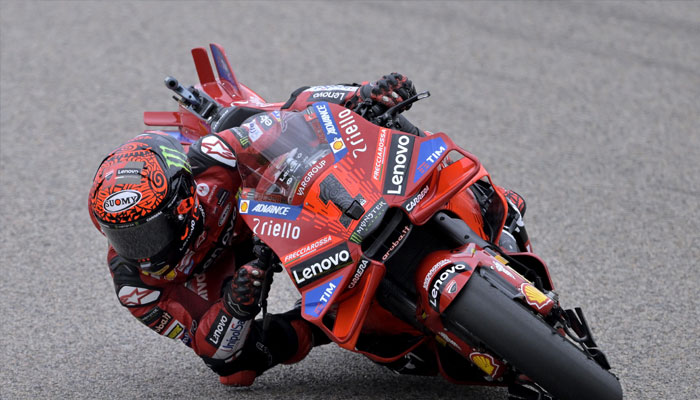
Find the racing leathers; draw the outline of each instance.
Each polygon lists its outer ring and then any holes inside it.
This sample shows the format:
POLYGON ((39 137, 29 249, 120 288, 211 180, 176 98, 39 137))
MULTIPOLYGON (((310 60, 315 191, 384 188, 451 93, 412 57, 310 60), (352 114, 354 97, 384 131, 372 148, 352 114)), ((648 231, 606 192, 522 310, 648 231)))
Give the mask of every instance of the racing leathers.
MULTIPOLYGON (((263 329, 263 321, 240 315, 240 292, 245 292, 245 277, 239 271, 254 264, 253 233, 238 217, 236 194, 241 184, 236 157, 230 144, 237 139, 232 127, 243 124, 239 129, 252 129, 243 122, 254 122, 257 109, 232 107, 221 112, 221 117, 212 126, 212 133, 185 147, 196 185, 198 216, 203 219, 203 228, 177 265, 164 276, 148 274, 121 256, 110 246, 108 253, 108 262, 119 302, 144 324, 159 334, 182 342, 193 349, 213 371, 220 375, 220 380, 223 384, 249 386, 257 376, 276 364, 296 362, 304 358, 313 346, 329 342, 322 332, 301 318, 299 309, 295 308, 283 314, 271 315, 263 329)), ((299 88, 282 108, 291 111, 303 110, 310 104, 320 100, 351 106, 367 100, 360 95, 360 85, 334 85, 299 88)), ((260 114, 262 122, 266 114, 260 114)))
POLYGON ((275 364, 303 358, 311 346, 311 329, 294 310, 284 314, 271 316, 269 325, 263 338, 261 322, 233 317, 222 298, 232 285, 232 280, 238 268, 253 258, 251 232, 237 216, 236 193, 240 185, 240 176, 236 170, 236 160, 227 143, 233 139, 230 130, 206 136, 189 146, 188 157, 197 184, 196 191, 204 228, 173 270, 164 276, 148 275, 121 257, 110 247, 108 261, 119 300, 140 321, 161 335, 180 340, 195 351, 221 377, 223 383, 250 384, 256 376, 275 364))
MULTIPOLYGON (((250 386, 256 377, 276 364, 297 362, 304 358, 313 346, 330 342, 318 328, 303 319, 297 307, 283 314, 271 315, 267 323, 239 314, 241 300, 238 289, 245 291, 246 281, 240 270, 254 271, 253 233, 238 217, 236 194, 242 183, 237 164, 246 161, 233 155, 232 142, 241 140, 241 131, 249 141, 269 123, 275 124, 275 112, 256 114, 256 109, 228 108, 212 126, 214 132, 187 146, 188 158, 196 183, 196 194, 204 227, 189 247, 176 267, 164 276, 149 275, 120 256, 110 246, 108 261, 119 301, 139 320, 158 334, 181 341, 193 349, 226 385, 250 386)), ((396 98, 390 94, 393 90, 390 83, 387 90, 371 88, 364 93, 359 85, 342 85, 303 87, 294 92, 282 110, 300 111, 317 101, 335 103, 356 109, 360 103, 375 101, 389 107, 396 98), (388 104, 381 102, 386 97, 388 104)), ((424 134, 401 116, 397 128, 414 134, 424 134)), ((405 97, 416 93, 414 89, 399 95, 405 97)), ((401 370, 403 365, 388 365, 395 370, 401 370)), ((434 363, 424 372, 432 375, 434 363)))

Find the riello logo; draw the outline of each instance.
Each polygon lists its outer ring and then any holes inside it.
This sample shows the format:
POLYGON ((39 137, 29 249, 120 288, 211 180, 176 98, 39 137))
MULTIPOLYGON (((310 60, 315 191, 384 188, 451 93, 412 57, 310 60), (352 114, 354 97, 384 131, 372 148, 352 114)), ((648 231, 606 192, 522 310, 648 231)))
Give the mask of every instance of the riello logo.
POLYGON ((111 194, 103 203, 103 207, 106 212, 112 213, 116 213, 124 211, 136 205, 140 200, 142 196, 140 192, 133 190, 124 190, 111 194))

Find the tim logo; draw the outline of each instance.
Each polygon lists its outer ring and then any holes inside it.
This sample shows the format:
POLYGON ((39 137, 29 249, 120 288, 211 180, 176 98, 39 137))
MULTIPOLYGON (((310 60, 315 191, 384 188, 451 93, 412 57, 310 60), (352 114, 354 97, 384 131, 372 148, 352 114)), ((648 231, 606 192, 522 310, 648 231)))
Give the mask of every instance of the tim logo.
POLYGON ((136 205, 140 200, 142 196, 140 192, 133 190, 122 190, 107 197, 103 203, 104 210, 109 213, 116 213, 124 211, 136 205))
POLYGON ((424 142, 420 145, 418 157, 417 166, 414 173, 414 178, 413 182, 416 182, 426 174, 430 169, 440 158, 444 154, 447 149, 447 145, 442 138, 438 137, 424 142))

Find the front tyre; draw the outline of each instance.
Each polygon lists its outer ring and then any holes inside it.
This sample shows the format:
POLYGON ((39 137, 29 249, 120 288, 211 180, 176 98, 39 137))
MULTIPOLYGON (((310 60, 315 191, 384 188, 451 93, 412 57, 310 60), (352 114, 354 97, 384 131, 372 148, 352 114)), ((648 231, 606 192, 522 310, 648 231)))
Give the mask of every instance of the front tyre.
POLYGON ((531 379, 555 397, 564 400, 622 400, 622 389, 616 377, 604 369, 572 343, 522 305, 512 300, 475 272, 458 297, 445 312, 444 317, 445 326, 466 341, 470 342, 469 338, 478 338, 487 348, 531 379))

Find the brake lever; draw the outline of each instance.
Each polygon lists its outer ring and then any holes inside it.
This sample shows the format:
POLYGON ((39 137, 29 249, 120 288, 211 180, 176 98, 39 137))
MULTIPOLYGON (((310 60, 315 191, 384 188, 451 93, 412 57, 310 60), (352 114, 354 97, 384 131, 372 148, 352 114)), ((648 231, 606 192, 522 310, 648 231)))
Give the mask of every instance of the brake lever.
POLYGON ((393 106, 381 115, 375 119, 377 125, 384 126, 390 128, 394 125, 394 120, 398 114, 406 110, 407 107, 416 102, 425 98, 430 97, 430 92, 428 91, 417 93, 417 94, 393 106))
POLYGON ((269 246, 268 246, 257 237, 254 241, 254 252, 257 257, 259 262, 258 267, 262 269, 266 272, 266 277, 262 287, 259 305, 261 309, 263 321, 262 332, 262 340, 264 341, 270 321, 270 314, 267 313, 267 300, 273 279, 274 273, 283 271, 278 258, 269 246))

